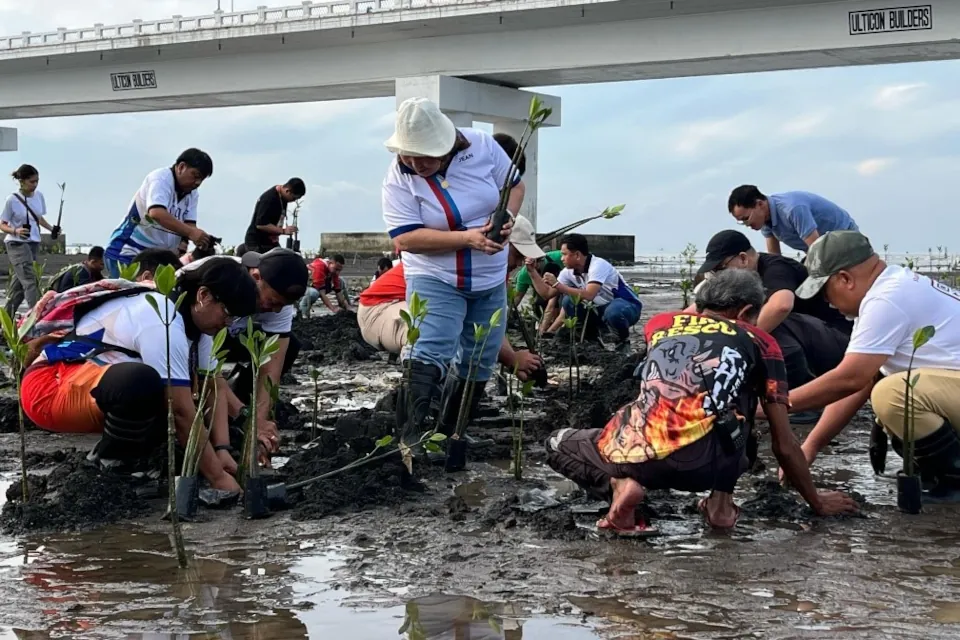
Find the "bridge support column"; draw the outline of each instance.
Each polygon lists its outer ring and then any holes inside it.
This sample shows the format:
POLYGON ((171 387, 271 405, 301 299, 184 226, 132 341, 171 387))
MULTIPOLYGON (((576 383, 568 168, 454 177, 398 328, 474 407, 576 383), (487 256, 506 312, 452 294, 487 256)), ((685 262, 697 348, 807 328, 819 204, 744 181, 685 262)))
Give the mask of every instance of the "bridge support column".
MULTIPOLYGON (((494 131, 508 134, 519 140, 529 115, 530 99, 536 95, 542 100, 545 106, 553 108, 553 113, 543 126, 555 127, 561 124, 561 101, 559 97, 535 93, 448 76, 433 75, 396 79, 396 95, 397 105, 412 97, 426 97, 436 102, 458 127, 471 127, 475 121, 493 123, 494 131)), ((526 216, 536 228, 537 222, 538 146, 538 135, 534 135, 526 149, 526 172, 523 178, 526 186, 526 195, 520 212, 514 212, 526 216)))
POLYGON ((0 127, 0 152, 9 151, 18 151, 18 137, 16 128, 0 127))

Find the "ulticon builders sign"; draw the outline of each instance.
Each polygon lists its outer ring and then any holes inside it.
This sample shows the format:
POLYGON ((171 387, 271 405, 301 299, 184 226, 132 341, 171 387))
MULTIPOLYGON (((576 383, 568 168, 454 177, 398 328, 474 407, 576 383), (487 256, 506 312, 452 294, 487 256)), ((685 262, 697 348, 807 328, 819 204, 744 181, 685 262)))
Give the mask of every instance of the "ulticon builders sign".
POLYGON ((915 5, 913 6, 897 7, 871 10, 853 11, 849 12, 849 35, 860 35, 921 30, 928 30, 933 28, 933 14, 931 5, 915 5))
POLYGON ((146 89, 157 89, 157 84, 155 71, 144 71, 117 73, 111 73, 111 82, 113 91, 139 90, 146 89))

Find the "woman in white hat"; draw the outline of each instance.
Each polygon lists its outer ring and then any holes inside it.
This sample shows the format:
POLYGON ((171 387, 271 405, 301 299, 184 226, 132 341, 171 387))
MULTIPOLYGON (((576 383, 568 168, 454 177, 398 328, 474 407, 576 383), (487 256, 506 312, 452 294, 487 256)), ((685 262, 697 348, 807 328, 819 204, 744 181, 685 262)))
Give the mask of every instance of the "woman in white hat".
MULTIPOLYGON (((474 397, 478 401, 493 370, 506 326, 505 313, 499 327, 493 328, 482 347, 474 342, 474 324, 487 326, 494 312, 506 306, 507 253, 502 244, 486 239, 490 218, 499 203, 500 189, 511 169, 511 160, 489 133, 470 128, 458 129, 433 101, 420 97, 405 100, 398 109, 395 134, 384 144, 395 156, 382 186, 383 215, 389 234, 402 254, 408 302, 415 292, 428 303, 428 313, 420 328, 420 336, 406 357, 401 395, 397 403, 397 418, 402 440, 417 441, 428 417, 434 417, 444 372, 462 348, 453 398, 461 397, 467 382, 471 353, 476 371, 474 397)), ((512 213, 520 210, 525 187, 518 174, 507 207, 512 213)))

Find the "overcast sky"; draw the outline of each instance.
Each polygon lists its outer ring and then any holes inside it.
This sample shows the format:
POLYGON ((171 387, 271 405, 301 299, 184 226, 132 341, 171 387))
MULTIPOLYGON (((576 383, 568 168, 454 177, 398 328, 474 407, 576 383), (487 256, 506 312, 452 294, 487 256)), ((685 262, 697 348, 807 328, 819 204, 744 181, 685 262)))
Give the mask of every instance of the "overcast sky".
MULTIPOLYGON (((933 62, 904 65, 799 71, 610 84, 539 88, 563 98, 563 126, 542 132, 540 156, 539 230, 547 230, 621 202, 628 206, 620 219, 587 226, 586 232, 635 234, 637 252, 678 251, 691 241, 701 249, 714 232, 733 225, 725 204, 731 187, 751 182, 767 193, 798 189, 817 192, 846 208, 878 247, 888 243, 891 251, 926 251, 929 246, 948 245, 960 227, 953 190, 960 170, 960 62, 933 62)), ((200 225, 231 243, 241 241, 256 198, 267 188, 297 174, 309 184, 301 221, 303 247, 316 246, 323 231, 383 231, 379 186, 390 159, 381 142, 391 134, 394 100, 386 99, 0 122, 20 129, 20 151, 0 155, 4 176, 22 161, 37 165, 50 208, 57 206, 57 182, 68 182, 64 227, 70 242, 106 242, 147 172, 170 164, 182 149, 196 145, 212 154, 216 174, 200 189, 200 225)), ((166 17, 207 13, 216 8, 216 0, 0 0, 0 31, 12 33, 166 17)), ((236 9, 252 8, 263 0, 235 0, 236 9)))

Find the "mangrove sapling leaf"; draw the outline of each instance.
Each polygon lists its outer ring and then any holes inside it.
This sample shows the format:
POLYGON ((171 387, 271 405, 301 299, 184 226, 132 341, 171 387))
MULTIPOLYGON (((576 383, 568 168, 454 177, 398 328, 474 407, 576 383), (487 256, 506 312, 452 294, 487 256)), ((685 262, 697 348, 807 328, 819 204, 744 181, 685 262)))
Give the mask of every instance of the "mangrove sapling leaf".
POLYGON ((928 325, 916 330, 913 335, 912 342, 913 347, 905 378, 903 440, 903 455, 905 476, 915 476, 915 419, 914 390, 921 374, 912 375, 912 367, 917 350, 921 348, 935 336, 936 331, 934 326, 928 325))
MULTIPOLYGON (((174 415, 172 401, 172 379, 170 349, 170 327, 175 318, 170 316, 170 305, 166 303, 176 286, 175 270, 169 265, 161 265, 155 275, 155 283, 157 291, 164 298, 164 308, 161 312, 153 294, 146 294, 146 298, 157 314, 165 328, 165 340, 167 369, 166 374, 167 416, 168 490, 168 508, 173 531, 175 545, 179 566, 185 569, 188 564, 175 496, 175 440, 176 436, 174 415)), ((174 314, 184 298, 182 294, 175 305, 174 314)))
POLYGON ((42 263, 42 264, 35 261, 31 264, 33 271, 37 284, 42 292, 45 288, 43 281, 43 277, 45 270, 46 266, 46 262, 42 263))
POLYGON ((20 440, 21 484, 21 496, 22 502, 26 503, 29 497, 26 460, 25 423, 23 407, 20 401, 23 370, 23 364, 27 355, 27 346, 23 341, 23 337, 30 329, 35 321, 33 313, 29 313, 19 332, 13 320, 4 308, 0 308, 0 326, 12 357, 8 360, 4 353, 3 360, 10 370, 15 382, 15 387, 17 395, 18 424, 20 440))
POLYGON ((136 262, 125 265, 119 265, 119 272, 120 278, 129 281, 134 282, 140 271, 140 264, 136 262))
POLYGON ((210 404, 211 413, 216 404, 217 387, 216 382, 222 372, 223 364, 226 360, 227 352, 223 347, 228 333, 227 329, 223 328, 213 337, 211 349, 212 370, 203 372, 203 380, 200 393, 197 402, 197 407, 185 449, 184 459, 181 473, 181 477, 195 477, 198 472, 200 459, 209 439, 210 431, 205 424, 204 418, 207 412, 207 405, 210 404), (212 387, 213 398, 212 403, 208 402, 212 387))
POLYGON ((375 441, 375 445, 377 449, 386 447, 390 445, 394 441, 394 437, 391 435, 387 435, 375 441))

